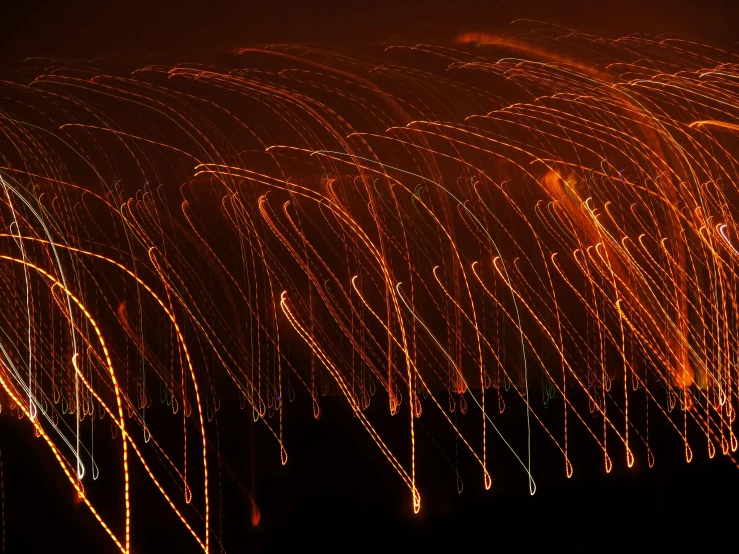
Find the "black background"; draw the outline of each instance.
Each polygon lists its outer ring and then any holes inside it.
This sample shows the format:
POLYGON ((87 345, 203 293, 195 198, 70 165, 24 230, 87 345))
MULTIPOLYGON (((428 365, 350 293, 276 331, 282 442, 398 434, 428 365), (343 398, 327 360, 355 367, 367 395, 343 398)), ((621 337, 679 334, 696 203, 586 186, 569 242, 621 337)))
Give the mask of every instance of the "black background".
MULTIPOLYGON (((662 418, 650 417, 651 446, 657 459, 654 468, 647 468, 645 451, 635 444, 636 464, 627 470, 622 448, 615 444, 609 449, 615 465, 610 475, 605 472, 601 451, 578 424, 570 424, 570 452, 575 474, 566 480, 562 458, 538 428, 532 426, 533 470, 539 490, 529 497, 525 474, 499 440, 489 439, 489 466, 493 479, 492 489, 484 492, 480 468, 460 448, 459 469, 465 488, 458 495, 454 471, 426 435, 423 426, 432 431, 436 441, 448 447, 451 435, 428 408, 416 426, 419 487, 424 497, 421 514, 413 515, 408 490, 353 416, 348 406, 335 397, 322 398, 323 418, 314 420, 308 395, 299 395, 286 407, 285 440, 291 458, 282 467, 276 442, 259 423, 251 427, 249 410, 240 411, 237 402, 226 402, 208 429, 209 436, 220 439, 221 471, 218 477, 216 451, 210 447, 213 527, 221 529, 226 552, 399 552, 403 551, 454 552, 474 551, 493 552, 651 552, 718 551, 734 534, 736 515, 735 503, 739 489, 739 470, 720 452, 710 461, 698 429, 688 428, 695 454, 691 464, 686 463, 681 439, 662 418), (258 528, 250 526, 251 513, 247 494, 252 467, 256 476, 256 497, 262 517, 258 528), (222 504, 216 499, 219 478, 222 504), (255 433, 253 451, 250 433, 255 433)), ((42 440, 33 438, 30 423, 5 415, 0 421, 4 477, 6 552, 113 552, 114 546, 73 492, 42 440)), ((153 488, 137 462, 132 462, 132 543, 135 552, 196 552, 198 547, 153 488)), ((122 493, 114 475, 120 464, 120 445, 115 442, 115 452, 96 451, 98 463, 105 473, 97 486, 97 508, 113 515, 107 520, 122 535, 122 493)), ((389 441, 406 439, 407 410, 391 418, 378 395, 368 411, 379 432, 389 441)), ((520 448, 525 437, 522 409, 510 407, 503 416, 492 415, 502 432, 520 448)), ((547 415, 555 429, 562 416, 555 400, 547 415)), ((461 428, 479 425, 468 415, 461 428)), ((676 410, 673 415, 679 424, 683 414, 676 410)), ((634 420, 642 416, 634 406, 634 420)))

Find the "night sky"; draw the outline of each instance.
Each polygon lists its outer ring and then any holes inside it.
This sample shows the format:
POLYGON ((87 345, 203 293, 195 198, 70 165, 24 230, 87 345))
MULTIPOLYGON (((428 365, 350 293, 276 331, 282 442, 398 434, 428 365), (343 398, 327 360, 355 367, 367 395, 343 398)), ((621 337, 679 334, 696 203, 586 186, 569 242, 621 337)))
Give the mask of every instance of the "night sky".
POLYGON ((739 37, 739 4, 731 0, 709 0, 698 2, 687 0, 656 0, 647 2, 635 0, 572 1, 512 0, 483 2, 467 0, 448 2, 411 0, 406 2, 383 0, 368 2, 349 2, 334 0, 314 3, 291 0, 260 2, 169 0, 154 2, 144 0, 99 2, 91 0, 71 0, 67 2, 11 0, 3 3, 2 55, 12 57, 33 55, 93 57, 104 54, 150 53, 158 51, 200 53, 265 42, 304 42, 359 46, 371 41, 382 41, 391 38, 439 38, 470 30, 479 31, 502 30, 513 20, 520 18, 544 21, 579 30, 609 35, 636 33, 662 33, 707 39, 723 45, 733 45, 739 37))

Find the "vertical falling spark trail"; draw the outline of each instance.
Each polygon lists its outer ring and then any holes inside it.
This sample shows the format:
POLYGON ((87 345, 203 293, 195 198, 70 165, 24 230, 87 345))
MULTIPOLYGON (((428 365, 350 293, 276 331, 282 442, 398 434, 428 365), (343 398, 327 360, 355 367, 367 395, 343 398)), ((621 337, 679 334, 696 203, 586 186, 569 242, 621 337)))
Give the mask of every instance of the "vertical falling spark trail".
MULTIPOLYGON (((530 495, 536 491, 534 472, 564 460, 566 479, 584 462, 572 443, 581 435, 602 458, 604 471, 702 455, 734 458, 739 384, 737 213, 739 209, 739 56, 686 40, 630 36, 615 39, 515 25, 507 35, 464 34, 453 44, 388 43, 357 57, 296 45, 241 49, 205 64, 27 60, 0 75, 3 103, 0 115, 0 304, 0 404, 42 440, 94 520, 122 553, 137 549, 137 493, 161 495, 184 534, 205 553, 224 547, 222 467, 222 430, 242 424, 221 412, 221 405, 236 398, 255 425, 263 426, 275 459, 285 465, 291 447, 289 414, 303 396, 312 408, 298 417, 321 418, 331 395, 342 399, 362 441, 370 442, 409 496, 414 513, 429 504, 426 445, 454 469, 448 476, 460 492, 465 458, 482 468, 484 488, 490 488, 498 461, 524 467, 530 495), (116 510, 94 506, 97 491, 118 478, 116 510), (655 420, 678 442, 677 452, 654 447, 655 420), (100 450, 114 452, 119 464, 101 463, 100 450), (557 462, 535 445, 551 440, 557 462), (131 483, 129 456, 144 468, 131 483), (488 426, 507 448, 494 449, 488 426)), ((263 518, 253 477, 248 493, 253 526, 263 518)))
MULTIPOLYGON (((526 471, 529 477, 529 491, 533 496, 536 487, 531 474, 531 439, 529 413, 529 402, 528 371, 524 338, 521 332, 521 351, 524 369, 524 385, 527 409, 526 415, 527 435, 527 456, 526 471)), ((499 256, 500 252, 494 240, 475 214, 470 211, 463 202, 456 197, 451 192, 441 185, 420 175, 394 167, 385 166, 400 173, 412 176, 435 185, 442 190, 470 215, 486 236, 495 249, 499 256)), ((399 296, 412 315, 426 330, 445 355, 449 357, 445 350, 406 302, 398 289, 399 296)), ((521 329, 521 322, 515 297, 512 297, 518 321, 519 329, 521 329)), ((350 155, 346 153, 327 151, 316 151, 315 154, 323 154, 350 155)), ((490 422, 509 448, 510 447, 487 415, 486 419, 490 422)), ((357 156, 351 156, 371 163, 375 161, 357 156)), ((454 363, 450 358, 453 366, 463 380, 465 380, 454 363)), ((484 412, 483 406, 472 396, 478 406, 484 412)), ((510 280, 504 266, 505 279, 510 280)), ((514 453, 519 460, 518 455, 514 453)))
MULTIPOLYGON (((416 314, 403 296, 400 290, 401 283, 397 283, 396 289, 401 300, 410 313, 426 331, 455 369, 455 371, 459 373, 461 378, 464 379, 454 361, 433 334, 423 322, 416 314)), ((488 415, 487 420, 496 432, 525 470, 529 478, 530 492, 533 496, 536 490, 536 486, 530 471, 530 456, 528 464, 524 463, 492 421, 488 415)), ((470 396, 478 407, 482 409, 481 405, 476 398, 471 392, 470 396)))

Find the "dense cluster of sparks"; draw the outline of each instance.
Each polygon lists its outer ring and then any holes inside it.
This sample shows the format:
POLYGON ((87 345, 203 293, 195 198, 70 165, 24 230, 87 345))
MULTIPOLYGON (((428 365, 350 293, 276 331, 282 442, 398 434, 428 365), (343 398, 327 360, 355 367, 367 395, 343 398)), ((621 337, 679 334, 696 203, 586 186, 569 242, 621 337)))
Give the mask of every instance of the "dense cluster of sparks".
POLYGON ((309 395, 318 419, 324 395, 340 395, 406 487, 415 512, 422 506, 416 478, 418 423, 430 409, 446 423, 430 433, 453 435, 478 463, 481 486, 491 487, 490 456, 513 457, 535 492, 530 435, 539 425, 561 454, 562 474, 573 475, 567 428, 584 427, 610 472, 613 464, 654 464, 648 417, 665 419, 683 444, 687 462, 697 448, 729 456, 738 448, 733 426, 739 393, 737 175, 739 112, 739 58, 719 49, 686 41, 636 36, 612 40, 575 33, 527 30, 526 34, 460 36, 453 45, 391 43, 361 58, 305 47, 279 46, 238 50, 217 65, 153 63, 133 70, 128 62, 30 59, 2 73, 0 119, 0 375, 2 412, 30 422, 79 496, 122 552, 131 550, 131 498, 137 487, 154 486, 205 553, 218 542, 212 514, 213 455, 207 434, 224 395, 234 395, 274 437, 276 455, 286 464, 291 443, 283 438, 283 416, 295 395, 309 395), (96 480, 121 475, 121 515, 104 518, 91 499, 96 480), (392 448, 374 426, 370 404, 389 411, 408 440, 392 448), (94 458, 100 442, 120 453, 119 467, 99 467, 94 458), (505 417, 515 417, 528 441, 512 441, 498 427, 505 417), (160 433, 177 428, 179 449, 164 448, 160 433), (149 482, 130 483, 130 465, 142 465, 149 482), (556 425, 541 415, 545 407, 561 414, 556 425), (460 429, 459 417, 475 422, 460 429))

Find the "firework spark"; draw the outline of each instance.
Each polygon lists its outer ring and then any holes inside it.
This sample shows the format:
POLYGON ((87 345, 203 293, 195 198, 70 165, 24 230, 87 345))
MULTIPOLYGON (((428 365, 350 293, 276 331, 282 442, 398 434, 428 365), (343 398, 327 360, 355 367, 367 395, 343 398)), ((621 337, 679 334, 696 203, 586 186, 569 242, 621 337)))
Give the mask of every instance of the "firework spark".
MULTIPOLYGON (((423 504, 417 474, 418 422, 428 410, 442 415, 433 435, 453 435, 477 462, 479 484, 491 488, 490 456, 512 458, 535 493, 536 464, 560 464, 567 478, 577 469, 567 437, 571 425, 585 429, 609 473, 615 464, 652 466, 660 454, 650 447, 649 418, 663 418, 681 440, 688 463, 697 449, 732 457, 738 446, 733 426, 739 387, 737 261, 739 58, 729 52, 687 41, 633 36, 615 39, 540 31, 502 36, 466 34, 450 45, 391 43, 365 59, 296 46, 241 49, 217 66, 30 60, 2 76, 0 277, 3 284, 0 345, 1 407, 28 422, 48 446, 78 496, 121 551, 129 553, 137 522, 131 499, 139 487, 154 486, 201 550, 209 552, 219 540, 213 524, 213 471, 210 424, 220 410, 220 395, 234 395, 273 436, 275 457, 287 464, 290 444, 283 436, 284 414, 295 395, 308 395, 318 419, 324 396, 338 394, 396 473, 416 513, 423 504), (102 516, 87 491, 117 472, 122 474, 119 517, 102 516), (388 443, 367 409, 380 403, 407 437, 403 446, 388 443), (561 454, 558 460, 532 457, 530 431, 539 426, 561 454), (120 455, 118 467, 98 467, 94 449, 107 442, 120 455), (514 417, 524 441, 504 434, 500 421, 514 417), (142 464, 149 481, 131 484, 131 461, 142 464), (545 408, 562 414, 556 424, 542 414, 545 408)), ((255 497, 247 489, 255 526, 261 517, 255 497)))

